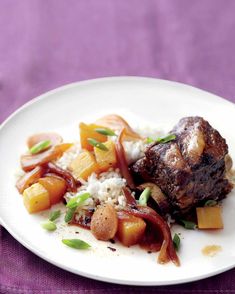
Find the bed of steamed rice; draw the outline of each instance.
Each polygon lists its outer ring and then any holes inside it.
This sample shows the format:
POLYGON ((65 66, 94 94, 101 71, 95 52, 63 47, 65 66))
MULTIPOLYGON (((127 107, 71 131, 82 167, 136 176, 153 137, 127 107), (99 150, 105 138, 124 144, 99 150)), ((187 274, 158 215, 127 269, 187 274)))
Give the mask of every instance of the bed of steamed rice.
POLYGON ((74 197, 74 196, 88 192, 92 196, 86 200, 83 206, 91 208, 95 208, 97 203, 102 204, 110 204, 117 208, 121 208, 125 207, 126 203, 126 199, 122 193, 122 189, 126 184, 126 180, 122 178, 118 169, 113 170, 111 168, 109 171, 102 173, 99 176, 93 172, 87 181, 83 181, 83 183, 76 193, 66 193, 65 197, 67 201, 68 200, 74 197))
MULTIPOLYGON (((82 183, 82 186, 74 193, 66 192, 65 197, 66 201, 80 194, 87 192, 92 196, 84 202, 83 207, 95 208, 97 203, 102 204, 110 204, 119 209, 125 207, 126 203, 125 197, 122 191, 126 184, 126 180, 122 177, 118 169, 111 169, 108 171, 102 173, 98 175, 94 173, 91 174, 86 181, 79 179, 82 183)), ((146 146, 145 142, 142 139, 137 141, 126 141, 122 143, 124 147, 127 160, 129 164, 135 161, 144 156, 144 153, 146 146)), ((76 158, 81 151, 79 142, 76 142, 68 151, 64 153, 62 157, 55 163, 63 169, 67 169, 70 165, 72 161, 76 158)), ((162 133, 157 132, 156 129, 148 128, 141 129, 143 130, 138 129, 138 133, 144 137, 151 136, 155 133, 155 137, 161 135, 162 133)), ((110 137, 110 139, 114 140, 114 137, 110 137)))
MULTIPOLYGON (((74 193, 66 192, 65 197, 66 201, 80 194, 88 192, 92 196, 84 202, 83 207, 95 208, 97 203, 102 204, 110 204, 118 209, 125 207, 126 203, 125 195, 124 197, 122 190, 126 185, 126 181, 121 175, 119 169, 111 169, 106 172, 99 174, 93 173, 88 177, 87 181, 80 179, 82 186, 74 193)), ((125 142, 124 146, 127 157, 128 163, 134 162, 134 161, 143 156, 144 152, 145 145, 142 140, 135 142, 125 142)), ((78 155, 81 151, 79 146, 77 143, 67 151, 56 163, 59 166, 64 169, 67 169, 71 163, 78 155)))

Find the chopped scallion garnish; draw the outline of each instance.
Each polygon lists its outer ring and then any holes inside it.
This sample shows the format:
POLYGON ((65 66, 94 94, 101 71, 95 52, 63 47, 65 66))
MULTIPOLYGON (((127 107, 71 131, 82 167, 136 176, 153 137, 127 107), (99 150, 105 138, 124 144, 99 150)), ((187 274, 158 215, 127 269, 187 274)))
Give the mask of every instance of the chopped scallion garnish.
POLYGON ((146 139, 146 143, 149 144, 154 142, 164 144, 176 139, 176 135, 174 134, 170 134, 164 137, 160 137, 156 139, 153 139, 149 137, 146 139))
POLYGON ((42 141, 36 144, 30 148, 29 152, 32 154, 36 154, 42 151, 47 149, 51 144, 51 141, 49 140, 46 140, 42 141))
POLYGON ((173 239, 173 243, 176 250, 177 252, 179 249, 181 240, 180 239, 179 235, 175 233, 173 239))
POLYGON ((55 210, 57 211, 52 211, 50 214, 49 219, 50 221, 54 221, 55 220, 60 216, 61 212, 60 210, 55 210))
POLYGON ((92 138, 88 138, 87 140, 89 144, 104 151, 108 151, 108 148, 102 143, 98 141, 97 140, 92 138))
POLYGON ((155 140, 149 137, 147 137, 146 142, 148 144, 155 142, 155 140))
POLYGON ((69 200, 69 201, 66 205, 66 206, 68 209, 65 215, 65 217, 64 219, 66 223, 68 223, 72 220, 74 215, 77 208, 78 207, 84 203, 85 201, 86 200, 91 197, 90 193, 83 193, 69 200))
POLYGON ((172 134, 170 134, 164 137, 157 138, 156 141, 158 143, 167 143, 168 142, 176 139, 176 135, 172 134))
POLYGON ((115 132, 110 129, 106 128, 98 128, 94 130, 96 131, 96 132, 106 136, 117 136, 115 133, 115 132))
POLYGON ((147 205, 147 202, 151 194, 151 189, 148 187, 147 186, 141 194, 139 198, 139 204, 142 205, 147 205))
POLYGON ((65 220, 66 223, 68 223, 72 220, 76 210, 76 207, 72 208, 69 208, 66 213, 65 216, 64 220, 65 220))
POLYGON ((84 193, 82 194, 81 194, 69 200, 69 201, 66 205, 66 207, 71 208, 76 208, 82 204, 91 196, 90 193, 84 193))
POLYGON ((44 229, 49 231, 53 231, 57 229, 57 227, 55 223, 51 221, 47 221, 47 222, 41 224, 42 228, 44 228, 44 229))
POLYGON ((62 242, 66 245, 72 248, 79 249, 87 249, 91 247, 89 244, 82 240, 78 239, 62 239, 62 242))
POLYGON ((217 201, 213 200, 207 200, 204 205, 205 206, 213 206, 217 205, 217 201))
POLYGON ((193 230, 196 229, 197 225, 193 222, 184 220, 180 220, 180 221, 183 225, 185 229, 189 229, 193 230))

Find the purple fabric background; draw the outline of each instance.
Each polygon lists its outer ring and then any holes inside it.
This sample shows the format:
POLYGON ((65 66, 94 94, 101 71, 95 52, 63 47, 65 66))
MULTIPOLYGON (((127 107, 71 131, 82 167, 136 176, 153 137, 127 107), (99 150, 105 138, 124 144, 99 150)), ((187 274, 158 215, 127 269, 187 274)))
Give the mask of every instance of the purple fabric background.
MULTIPOLYGON (((210 0, 196 1, 182 0, 147 0, 61 0, 42 1, 32 0, 0 0, 0 123, 11 113, 28 100, 46 91, 71 82, 105 76, 124 75, 132 75, 149 76, 183 82, 210 91, 235 102, 235 36, 235 0, 210 0)), ((7 293, 164 293, 235 293, 235 270, 201 281, 188 284, 168 287, 151 287, 147 288, 112 285, 83 278, 56 268, 31 253, 9 235, 5 229, 0 228, 0 293, 7 293)))

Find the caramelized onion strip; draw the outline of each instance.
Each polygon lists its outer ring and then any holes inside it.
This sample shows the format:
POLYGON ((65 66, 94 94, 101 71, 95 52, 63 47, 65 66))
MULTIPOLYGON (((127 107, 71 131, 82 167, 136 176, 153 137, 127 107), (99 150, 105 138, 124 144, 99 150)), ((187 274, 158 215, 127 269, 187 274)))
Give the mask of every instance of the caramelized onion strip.
POLYGON ((144 219, 161 230, 164 239, 162 244, 161 247, 158 259, 159 264, 160 263, 165 263, 169 261, 170 259, 176 266, 180 266, 180 262, 175 250, 172 239, 170 230, 167 224, 162 217, 158 214, 151 208, 147 206, 138 206, 135 208, 130 207, 126 209, 124 209, 124 211, 137 217, 143 218, 144 219))
POLYGON ((29 149, 35 145, 36 144, 40 143, 41 141, 48 140, 50 141, 52 146, 57 145, 63 142, 63 141, 62 137, 58 134, 56 133, 52 133, 52 132, 50 133, 38 133, 33 135, 29 137, 27 141, 27 145, 29 149))
POLYGON ((109 114, 111 115, 107 115, 99 119, 94 123, 97 123, 99 125, 110 128, 111 129, 117 131, 121 131, 124 127, 125 131, 125 135, 126 139, 137 140, 138 140, 142 139, 140 135, 133 130, 130 126, 121 116, 114 114, 109 114))
POLYGON ((47 165, 48 171, 49 172, 53 173, 61 177, 66 181, 67 185, 67 190, 70 191, 75 192, 77 191, 77 187, 81 185, 81 183, 75 180, 71 173, 70 172, 63 169, 53 163, 49 162, 47 165))
POLYGON ((18 180, 16 184, 16 188, 18 189, 19 193, 21 193, 22 194, 26 188, 27 188, 38 181, 38 179, 42 177, 46 169, 40 166, 36 166, 34 169, 26 173, 18 180))
POLYGON ((64 143, 55 146, 41 153, 35 154, 25 154, 21 156, 21 166, 24 171, 29 171, 33 169, 37 166, 41 166, 62 156, 63 153, 73 145, 69 143, 64 143))
POLYGON ((126 199, 127 205, 137 205, 136 199, 135 199, 131 193, 131 191, 126 187, 125 187, 121 190, 123 190, 124 195, 126 199))
POLYGON ((122 129, 119 135, 115 145, 116 149, 116 151, 118 166, 123 177, 124 179, 125 177, 128 186, 132 189, 136 188, 135 187, 134 182, 132 178, 131 174, 129 170, 128 165, 125 154, 125 152, 124 148, 122 144, 123 137, 125 133, 125 129, 122 129))

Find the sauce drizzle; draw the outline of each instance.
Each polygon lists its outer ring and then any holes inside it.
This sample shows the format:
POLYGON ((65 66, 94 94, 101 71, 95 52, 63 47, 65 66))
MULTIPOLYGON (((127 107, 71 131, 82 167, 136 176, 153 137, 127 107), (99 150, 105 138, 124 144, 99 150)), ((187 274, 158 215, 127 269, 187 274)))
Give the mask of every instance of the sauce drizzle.
POLYGON ((202 254, 206 256, 213 257, 219 252, 222 251, 222 247, 218 245, 207 245, 209 246, 205 246, 202 250, 202 254))

